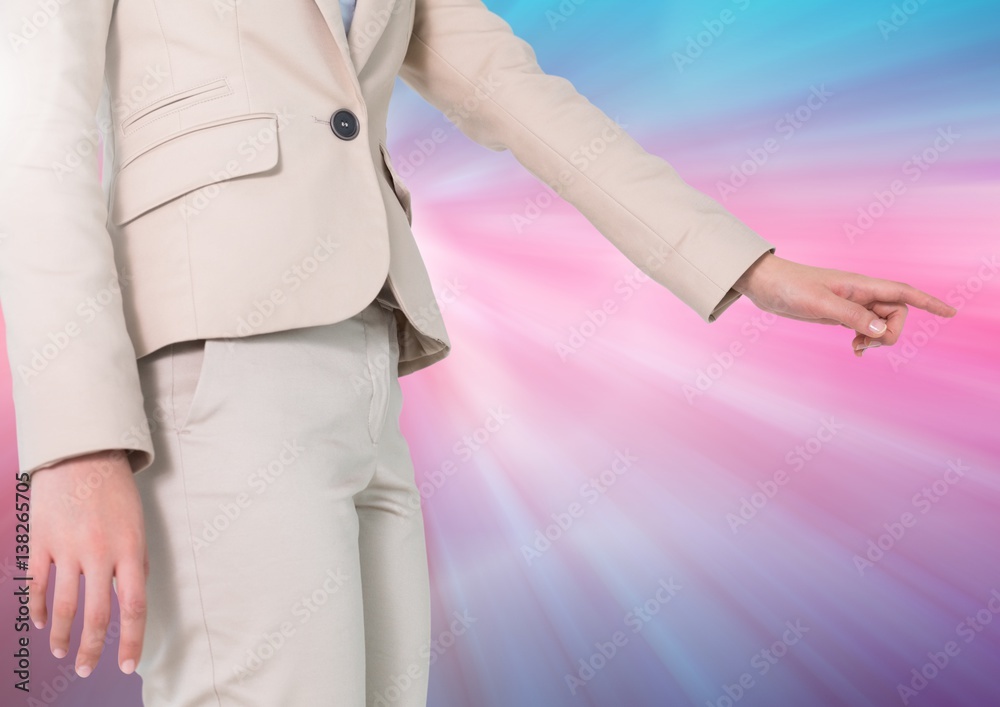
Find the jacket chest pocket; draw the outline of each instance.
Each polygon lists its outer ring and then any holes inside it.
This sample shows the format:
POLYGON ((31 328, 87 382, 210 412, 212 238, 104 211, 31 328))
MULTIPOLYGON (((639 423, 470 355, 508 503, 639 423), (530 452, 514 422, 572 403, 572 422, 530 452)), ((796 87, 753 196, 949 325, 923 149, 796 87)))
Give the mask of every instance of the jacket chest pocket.
POLYGON ((392 186, 396 196, 406 215, 408 223, 412 226, 412 218, 411 195, 402 180, 396 172, 392 164, 386 145, 380 139, 379 146, 387 178, 392 186))
POLYGON ((121 128, 123 135, 127 136, 147 125, 166 116, 184 110, 197 104, 232 94, 232 90, 226 78, 222 77, 196 86, 172 93, 132 112, 121 120, 121 128))

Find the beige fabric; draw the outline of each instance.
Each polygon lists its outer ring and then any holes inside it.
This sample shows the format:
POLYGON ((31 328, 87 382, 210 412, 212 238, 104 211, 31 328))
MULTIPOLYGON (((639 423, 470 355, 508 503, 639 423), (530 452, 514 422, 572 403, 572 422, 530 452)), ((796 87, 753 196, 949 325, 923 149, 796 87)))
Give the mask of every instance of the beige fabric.
POLYGON ((308 705, 423 707, 426 703, 430 631, 429 579, 420 500, 407 443, 400 433, 401 392, 396 371, 399 351, 393 314, 380 303, 374 303, 343 322, 250 336, 171 344, 140 360, 139 369, 156 452, 155 462, 136 477, 145 513, 150 563, 147 630, 138 673, 142 678, 144 707, 198 707, 308 705))
POLYGON ((450 341, 412 230, 412 200, 386 149, 386 119, 396 76, 444 113, 471 139, 491 150, 508 150, 528 171, 558 191, 629 259, 710 323, 739 296, 730 286, 761 254, 776 249, 709 197, 689 187, 663 158, 649 153, 562 77, 542 72, 531 47, 480 0, 361 0, 346 37, 337 0, 207 2, 201 0, 3 0, 0 10, 6 45, 0 52, 0 153, 3 157, 0 179, 0 293, 12 369, 20 470, 26 472, 93 450, 131 449, 134 472, 150 465, 154 451, 145 425, 135 360, 168 344, 202 338, 233 337, 338 322, 365 308, 387 280, 400 305, 400 375, 407 375, 448 355, 450 341), (96 115, 105 89, 110 109, 107 202, 98 177, 96 115), (327 122, 335 111, 347 108, 359 118, 360 132, 354 140, 338 139, 327 122))

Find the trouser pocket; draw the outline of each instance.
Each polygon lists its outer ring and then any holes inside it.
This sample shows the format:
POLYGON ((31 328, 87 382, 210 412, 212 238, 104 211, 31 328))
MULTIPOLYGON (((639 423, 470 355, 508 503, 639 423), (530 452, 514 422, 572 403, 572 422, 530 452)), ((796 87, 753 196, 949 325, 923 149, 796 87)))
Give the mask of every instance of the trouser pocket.
POLYGON ((213 339, 197 339, 172 344, 170 357, 171 365, 171 386, 170 393, 174 427, 177 431, 182 431, 204 417, 211 386, 212 363, 217 353, 218 347, 227 345, 225 341, 213 339))

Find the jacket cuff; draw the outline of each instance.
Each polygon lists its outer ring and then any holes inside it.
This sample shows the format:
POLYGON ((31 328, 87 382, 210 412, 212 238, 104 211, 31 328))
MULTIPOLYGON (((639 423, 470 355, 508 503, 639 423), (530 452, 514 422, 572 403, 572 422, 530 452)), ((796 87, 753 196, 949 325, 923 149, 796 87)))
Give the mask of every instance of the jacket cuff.
POLYGON ((105 450, 125 450, 133 474, 150 467, 155 456, 141 391, 136 375, 118 371, 115 380, 104 380, 105 386, 99 386, 87 377, 87 367, 81 367, 73 385, 66 377, 58 376, 60 380, 46 381, 36 380, 29 391, 21 387, 15 396, 15 410, 19 473, 26 475, 28 483, 35 472, 74 457, 105 450))
POLYGON ((713 290, 716 294, 720 291, 724 292, 720 299, 706 293, 706 300, 709 304, 704 305, 705 309, 697 312, 707 324, 716 321, 718 317, 743 295, 732 287, 738 279, 766 253, 774 254, 777 247, 755 234, 756 238, 748 236, 743 249, 728 246, 728 253, 733 253, 733 260, 717 275, 719 284, 717 289, 713 290))
MULTIPOLYGON (((26 474, 29 486, 35 472, 52 466, 63 461, 88 454, 113 449, 123 450, 119 447, 115 448, 105 446, 92 449, 83 449, 54 458, 27 468, 21 463, 21 474, 26 474)), ((123 449, 133 474, 143 471, 150 466, 154 458, 154 453, 151 449, 123 449)))

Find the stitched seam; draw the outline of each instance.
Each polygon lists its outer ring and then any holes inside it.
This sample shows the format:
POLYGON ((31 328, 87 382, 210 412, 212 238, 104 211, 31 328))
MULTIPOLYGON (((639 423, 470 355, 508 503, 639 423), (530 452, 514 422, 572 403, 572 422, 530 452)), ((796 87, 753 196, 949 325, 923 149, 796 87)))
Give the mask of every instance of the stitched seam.
POLYGON ((125 125, 132 121, 144 111, 159 104, 169 105, 172 102, 182 100, 187 97, 192 97, 207 91, 197 91, 202 87, 217 83, 221 80, 228 86, 228 81, 224 78, 217 78, 177 91, 172 92, 166 95, 151 101, 137 108, 125 116, 122 117, 121 124, 125 125))
MULTIPOLYGON (((222 707, 222 700, 217 686, 215 662, 211 644, 211 640, 201 583, 196 552, 193 543, 188 543, 191 554, 203 623, 208 650, 212 679, 212 685, 219 707, 222 707)), ((175 428, 175 435, 177 443, 178 463, 184 499, 185 515, 187 521, 189 538, 195 536, 191 521, 191 513, 187 485, 187 477, 183 459, 183 436, 175 428)), ((171 357, 171 367, 173 379, 173 361, 171 357)))
MULTIPOLYGON (((675 248, 673 244, 666 240, 643 220, 615 198, 605 189, 584 172, 578 168, 569 160, 533 131, 491 96, 486 94, 487 100, 509 116, 516 123, 543 145, 553 152, 600 191, 610 198, 610 200, 665 244, 682 260, 718 290, 722 292, 722 287, 716 284, 707 274, 702 271, 675 248)), ((476 88, 475 83, 468 78, 415 32, 411 36, 419 41, 443 63, 462 78, 467 83, 476 88)))
POLYGON ((189 287, 192 317, 194 321, 194 325, 196 336, 200 333, 201 329, 199 324, 196 304, 195 290, 193 282, 193 275, 191 265, 191 241, 188 214, 186 209, 179 209, 184 224, 185 232, 185 252, 187 263, 187 274, 189 287))
POLYGON ((174 363, 175 347, 175 343, 170 343, 167 356, 170 364, 170 412, 172 429, 176 431, 177 428, 175 396, 176 386, 175 367, 174 363))
POLYGON ((195 90, 222 80, 225 81, 224 77, 209 80, 181 90, 172 92, 164 96, 152 100, 138 107, 126 115, 122 119, 122 123, 126 123, 131 118, 137 115, 146 109, 157 104, 169 102, 170 99, 192 92, 199 93, 195 90))
POLYGON ((157 0, 150 0, 162 38, 170 74, 171 86, 173 92, 177 91, 176 83, 174 77, 174 72, 170 55, 170 50, 166 35, 157 5, 157 0))
POLYGON ((392 373, 393 341, 395 325, 395 316, 391 308, 379 302, 380 310, 383 315, 386 331, 387 357, 382 375, 383 391, 383 398, 381 406, 378 446, 385 434, 385 425, 388 418, 388 411, 392 397, 392 373))
MULTIPOLYGON (((380 310, 385 317, 389 328, 388 335, 388 349, 389 359, 386 364, 385 385, 382 420, 379 437, 375 442, 374 473, 366 486, 366 490, 372 487, 379 475, 380 468, 385 468, 381 461, 381 441, 386 435, 386 423, 388 419, 388 412, 393 400, 393 395, 396 391, 393 380, 392 358, 395 353, 398 367, 398 341, 395 337, 395 320, 394 309, 379 302, 380 310)), ((393 503, 394 508, 391 512, 400 517, 405 518, 409 517, 412 511, 398 503, 393 503)), ((420 504, 420 495, 419 491, 411 480, 409 490, 416 496, 418 520, 422 521, 419 508, 420 504)), ((400 435, 397 419, 390 434, 400 435)))
POLYGON ((137 121, 139 127, 131 126, 128 131, 122 132, 125 137, 168 116, 191 108, 197 105, 229 96, 233 94, 233 89, 229 86, 227 81, 227 91, 223 93, 190 103, 186 103, 183 105, 166 112, 153 119, 146 121, 141 120, 137 121))
POLYGON ((207 130, 247 120, 255 120, 265 117, 276 121, 275 113, 251 113, 215 119, 207 122, 212 124, 201 123, 179 129, 178 131, 163 137, 158 138, 146 143, 134 151, 126 158, 122 160, 118 172, 122 172, 135 160, 151 149, 168 143, 176 139, 192 134, 201 130, 207 130))
POLYGON ((239 18, 239 2, 233 4, 236 27, 236 39, 239 52, 244 84, 243 88, 246 98, 247 112, 250 112, 249 87, 246 75, 246 66, 243 54, 243 47, 241 37, 239 18))
POLYGON ((371 401, 369 405, 368 420, 369 432, 373 447, 376 443, 373 427, 374 422, 375 382, 374 374, 371 364, 371 359, 369 331, 370 325, 369 320, 370 312, 367 307, 362 312, 362 326, 365 340, 364 355, 365 363, 367 367, 371 389, 371 401))

